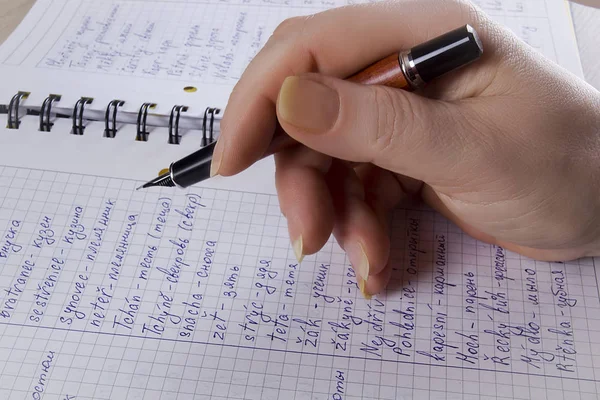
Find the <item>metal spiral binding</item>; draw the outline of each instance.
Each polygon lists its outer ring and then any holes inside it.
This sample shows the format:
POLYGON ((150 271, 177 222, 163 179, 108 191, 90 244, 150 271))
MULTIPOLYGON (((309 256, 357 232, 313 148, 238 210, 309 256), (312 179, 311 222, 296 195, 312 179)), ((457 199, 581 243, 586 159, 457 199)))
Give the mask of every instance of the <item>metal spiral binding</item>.
POLYGON ((41 108, 39 115, 39 131, 46 132, 50 132, 53 125, 54 125, 50 120, 52 104, 61 100, 61 95, 50 94, 44 101, 41 108))
POLYGON ((19 91, 16 95, 14 95, 9 104, 7 112, 8 112, 8 116, 7 129, 19 129, 20 124, 19 115, 19 109, 21 100, 27 99, 30 94, 30 92, 19 91))
POLYGON ((77 135, 84 135, 85 126, 83 124, 83 119, 84 109, 86 104, 90 104, 94 101, 92 98, 82 97, 76 103, 73 109, 72 121, 73 123, 72 134, 77 135))
POLYGON ((121 100, 113 100, 108 104, 105 115, 105 137, 111 138, 115 138, 117 132, 116 123, 118 108, 119 107, 123 106, 125 102, 121 100), (112 124, 110 123, 112 119, 112 124))
MULTIPOLYGON (((57 119, 72 119, 72 135, 83 135, 85 130, 84 121, 84 113, 86 105, 92 104, 94 99, 89 97, 81 97, 74 106, 71 114, 66 114, 60 109, 53 115, 57 119)), ((50 132, 54 124, 51 120, 52 106, 61 100, 63 96, 56 94, 50 94, 44 100, 39 111, 35 109, 27 109, 27 115, 39 115, 39 131, 50 132)), ((19 109, 23 100, 28 98, 30 92, 19 91, 11 100, 8 106, 0 105, 0 114, 4 113, 8 115, 7 124, 8 129, 18 129, 20 124, 19 115, 19 109)), ((214 123, 216 115, 220 115, 221 109, 208 106, 203 113, 201 147, 206 147, 215 141, 214 123)), ((104 137, 115 138, 118 130, 117 125, 118 108, 124 105, 125 101, 116 99, 109 102, 106 108, 103 121, 105 126, 104 137)), ((184 105, 175 105, 172 109, 169 118, 168 129, 169 135, 168 144, 181 145, 180 121, 181 113, 189 111, 189 107, 184 105)), ((135 141, 148 141, 149 133, 147 127, 147 119, 149 110, 156 108, 157 103, 142 103, 138 112, 136 125, 137 131, 135 141)), ((89 121, 98 121, 93 118, 89 121)))
POLYGON ((149 133, 146 129, 146 123, 148 114, 148 110, 156 107, 156 103, 144 103, 140 108, 138 113, 137 124, 137 130, 136 141, 147 141, 148 139, 149 133))
POLYGON ((168 144, 180 144, 179 125, 180 116, 181 112, 187 112, 188 108, 189 107, 177 105, 173 107, 170 115, 169 124, 169 135, 168 144))
POLYGON ((205 109, 203 121, 203 126, 202 131, 203 133, 201 145, 203 148, 214 141, 214 135, 213 130, 215 115, 220 113, 220 109, 209 107, 205 109), (207 127, 206 129, 208 113, 210 116, 210 129, 208 137, 207 135, 207 127))

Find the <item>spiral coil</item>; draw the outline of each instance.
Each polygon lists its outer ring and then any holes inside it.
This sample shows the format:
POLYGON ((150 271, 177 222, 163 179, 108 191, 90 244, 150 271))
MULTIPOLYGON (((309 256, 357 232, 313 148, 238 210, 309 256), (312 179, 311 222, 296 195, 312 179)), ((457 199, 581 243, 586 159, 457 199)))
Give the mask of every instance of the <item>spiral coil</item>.
MULTIPOLYGON (((54 119, 69 118, 72 125, 71 134, 80 136, 84 135, 86 126, 84 114, 86 107, 93 103, 94 99, 89 97, 81 97, 76 102, 70 114, 55 112, 54 119)), ((27 114, 39 115, 39 125, 38 130, 42 132, 51 132, 54 125, 52 118, 52 109, 55 104, 61 102, 62 96, 57 94, 50 94, 44 100, 39 110, 32 108, 27 108, 27 114)), ((119 129, 118 121, 128 125, 133 122, 123 122, 118 120, 119 110, 125 104, 124 100, 114 99, 108 103, 104 112, 104 132, 103 137, 110 138, 115 138, 119 129)), ((23 107, 23 102, 32 93, 20 91, 13 96, 8 106, 0 106, 0 114, 7 113, 7 129, 19 129, 21 123, 20 118, 20 111, 23 107)), ((168 119, 168 144, 180 145, 182 136, 180 125, 182 113, 186 113, 190 108, 185 105, 174 105, 168 119)), ((212 107, 206 107, 203 114, 201 123, 201 148, 211 144, 215 139, 214 125, 216 117, 222 111, 218 108, 212 107)), ((135 140, 145 142, 149 140, 150 133, 147 122, 150 111, 158 107, 156 103, 146 102, 140 106, 135 120, 136 130, 135 140)))

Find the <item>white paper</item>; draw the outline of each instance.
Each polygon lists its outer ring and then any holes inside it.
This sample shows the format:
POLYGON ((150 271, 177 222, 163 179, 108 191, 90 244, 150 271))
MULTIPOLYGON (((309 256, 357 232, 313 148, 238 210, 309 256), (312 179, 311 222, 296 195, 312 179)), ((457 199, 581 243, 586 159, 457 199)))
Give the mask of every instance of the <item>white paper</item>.
MULTIPOLYGON (((135 125, 121 126, 115 139, 104 138, 102 122, 87 123, 84 136, 71 135, 70 119, 57 120, 51 132, 38 132, 36 117, 24 116, 19 130, 0 130, 0 399, 316 399, 595 399, 600 388, 600 338, 600 294, 594 258, 564 264, 533 261, 474 240, 429 209, 397 210, 391 222, 393 277, 386 292, 369 301, 361 298, 351 264, 333 240, 298 266, 290 246, 285 218, 281 215, 275 191, 271 157, 239 176, 212 180, 185 191, 164 188, 136 191, 137 186, 200 144, 198 129, 184 132, 181 145, 167 145, 167 128, 152 129, 148 142, 135 142, 135 125)), ((190 115, 201 115, 207 105, 224 105, 231 86, 256 49, 249 42, 261 28, 263 44, 279 19, 342 4, 330 3, 291 4, 259 3, 38 0, 27 20, 0 49, 1 95, 9 99, 19 89, 33 92, 26 104, 40 104, 49 93, 63 93, 62 105, 72 104, 82 95, 95 97, 90 109, 100 112, 113 97, 127 100, 123 110, 135 113, 143 101, 157 101, 159 114, 168 114, 173 104, 190 104, 190 115), (189 76, 200 56, 194 53, 179 77, 160 72, 154 77, 137 72, 117 73, 118 62, 105 69, 91 68, 100 58, 92 59, 85 67, 67 68, 74 58, 50 65, 85 20, 97 33, 116 3, 119 7, 111 27, 132 24, 133 32, 153 20, 155 34, 166 38, 173 29, 171 47, 187 40, 196 16, 203 21, 200 36, 219 26, 236 26, 244 9, 247 32, 225 78, 189 76), (181 88, 196 82, 201 91, 185 94, 181 88)), ((563 2, 540 1, 481 1, 480 5, 553 61, 581 76, 569 21, 563 2)), ((112 43, 120 37, 110 28, 99 41, 112 43)))
POLYGON ((200 188, 184 191, 163 188, 139 192, 135 180, 0 166, 0 187, 3 194, 0 212, 0 339, 0 394, 1 398, 152 399, 246 399, 379 398, 552 399, 595 398, 597 387, 600 311, 595 259, 585 259, 567 264, 536 262, 474 240, 430 210, 397 210, 392 222, 392 280, 385 293, 367 301, 361 297, 353 270, 337 245, 331 241, 318 254, 306 257, 301 266, 296 263, 276 196, 231 190, 200 188))
MULTIPOLYGON (((303 0, 269 1, 258 0, 228 1, 145 1, 38 0, 26 22, 0 48, 0 72, 7 77, 0 88, 0 96, 6 104, 17 91, 27 91, 32 93, 26 104, 39 106, 49 94, 61 94, 63 98, 59 105, 70 109, 81 96, 93 97, 94 101, 89 108, 104 111, 110 100, 119 99, 127 101, 122 110, 136 113, 143 102, 157 103, 156 114, 168 115, 175 104, 190 106, 189 115, 201 115, 208 106, 225 108, 231 90, 252 58, 264 44, 278 24, 286 18, 318 12, 332 7, 364 2, 344 0, 328 1, 303 0), (197 92, 187 93, 182 89, 189 86, 198 88, 197 92)), ((494 18, 512 29, 517 35, 546 56, 579 76, 583 76, 567 6, 564 2, 556 0, 476 0, 477 4, 494 18)))
MULTIPOLYGON (((71 121, 66 119, 56 120, 51 132, 39 132, 39 117, 24 116, 19 130, 0 127, 0 160, 3 165, 67 172, 76 172, 84 174, 135 180, 140 185, 159 175, 160 171, 169 167, 172 162, 180 159, 201 147, 201 131, 182 131, 181 144, 168 144, 168 128, 151 128, 146 142, 136 141, 136 125, 119 125, 120 129, 114 138, 104 137, 104 122, 87 122, 83 135, 72 135, 71 121)), ((272 156, 256 163, 240 174, 230 177, 219 176, 197 184, 194 186, 237 190, 269 194, 276 194, 274 179, 275 170, 272 156)))

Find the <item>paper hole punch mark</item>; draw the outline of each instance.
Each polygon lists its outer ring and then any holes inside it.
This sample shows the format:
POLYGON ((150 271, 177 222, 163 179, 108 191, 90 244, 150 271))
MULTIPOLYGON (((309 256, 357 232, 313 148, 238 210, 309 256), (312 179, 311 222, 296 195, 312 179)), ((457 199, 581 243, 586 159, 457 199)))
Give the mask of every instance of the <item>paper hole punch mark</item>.
POLYGON ((197 91, 197 88, 192 86, 185 86, 183 90, 188 93, 193 93, 197 91))

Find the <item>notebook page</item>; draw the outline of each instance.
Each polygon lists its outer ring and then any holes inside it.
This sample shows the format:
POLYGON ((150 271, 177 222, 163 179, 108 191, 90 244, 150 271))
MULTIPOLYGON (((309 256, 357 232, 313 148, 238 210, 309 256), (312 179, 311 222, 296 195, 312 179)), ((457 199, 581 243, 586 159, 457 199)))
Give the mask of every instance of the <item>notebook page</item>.
MULTIPOLYGON (((49 135, 65 134, 55 141, 34 138, 34 122, 26 118, 19 140, 2 134, 0 177, 0 271, 4 287, 0 294, 0 396, 4 398, 226 398, 413 398, 417 399, 464 398, 597 398, 598 286, 593 259, 564 264, 533 262, 506 251, 477 243, 429 210, 398 210, 392 224, 394 276, 387 293, 368 302, 358 294, 351 265, 333 242, 299 266, 295 263, 276 197, 244 187, 199 188, 183 193, 167 189, 134 192, 146 160, 141 152, 127 160, 122 152, 125 169, 89 161, 82 145, 72 145, 67 123, 49 135)), ((552 29, 532 17, 529 31, 549 33, 552 29)), ((497 16, 512 21, 507 8, 497 16)), ((89 126, 87 132, 100 134, 100 128, 89 126)), ((121 146, 128 137, 118 135, 121 146)))
MULTIPOLYGON (((136 125, 117 124, 119 129, 114 139, 104 137, 104 122, 97 121, 86 123, 84 135, 72 135, 71 119, 56 119, 51 132, 39 132, 39 117, 23 116, 19 130, 0 127, 0 159, 5 165, 70 172, 74 171, 84 174, 136 180, 140 185, 159 175, 160 171, 169 167, 171 163, 188 155, 200 147, 202 133, 198 130, 181 130, 181 144, 168 144, 168 128, 151 128, 146 142, 136 141, 136 125)), ((267 194, 276 194, 274 178, 275 170, 273 157, 269 157, 255 163, 246 170, 232 177, 218 177, 196 184, 196 187, 229 189, 234 188, 240 191, 249 191, 267 194)))
MULTIPOLYGON (((182 142, 180 148, 165 145, 165 129, 152 129, 150 144, 127 143, 126 138, 135 139, 135 128, 120 123, 118 138, 124 140, 108 144, 102 137, 102 128, 86 128, 86 135, 96 135, 94 148, 83 148, 79 143, 65 144, 70 128, 68 120, 57 122, 51 135, 61 135, 61 145, 54 144, 48 136, 45 142, 36 139, 31 146, 22 134, 0 139, 14 148, 29 149, 23 153, 11 151, 7 156, 18 165, 74 169, 66 164, 74 158, 72 151, 75 147, 82 160, 95 160, 76 164, 92 174, 122 174, 125 170, 129 179, 145 179, 150 168, 152 175, 198 146, 201 134, 202 117, 207 106, 225 107, 231 90, 247 64, 263 45, 277 25, 285 18, 315 12, 349 3, 345 1, 304 1, 266 2, 257 0, 231 1, 135 1, 39 0, 17 30, 0 48, 0 104, 7 103, 17 91, 32 92, 24 104, 29 107, 39 107, 50 93, 63 95, 53 106, 54 111, 60 110, 70 116, 77 100, 82 96, 93 97, 93 102, 85 107, 85 116, 103 120, 107 105, 116 98, 125 101, 118 114, 120 121, 135 125, 140 107, 145 102, 156 103, 148 119, 149 125, 164 124, 176 103, 190 108, 181 114, 182 142), (127 169, 114 162, 107 169, 105 160, 110 158, 127 163, 127 169), (53 156, 42 150, 54 146, 53 156), (197 88, 195 92, 183 91, 188 86, 197 88)), ((510 1, 480 1, 476 3, 543 54, 578 75, 582 74, 567 7, 558 0, 510 1)), ((254 181, 245 177, 237 181, 229 180, 221 186, 241 182, 242 186, 231 186, 242 190, 254 181)), ((266 173, 273 172, 268 160, 266 173)), ((271 183, 267 193, 275 190, 271 183)))
MULTIPOLYGON (((206 106, 225 107, 232 88, 249 62, 264 44, 278 24, 286 18, 318 12, 329 8, 364 1, 344 0, 301 0, 272 1, 252 0, 166 1, 112 0, 108 1, 76 0, 39 0, 26 20, 0 50, 0 73, 12 77, 1 85, 0 96, 6 103, 18 90, 33 92, 25 104, 40 106, 49 93, 64 95, 57 106, 70 109, 81 96, 93 97, 94 101, 87 109, 103 112, 112 99, 121 99, 127 101, 121 110, 136 115, 142 102, 157 103, 156 114, 168 115, 174 104, 185 104, 191 108, 183 117, 202 115, 206 106), (194 93, 183 92, 189 86, 198 88, 194 93)), ((478 4, 495 19, 503 23, 533 47, 579 76, 583 77, 568 10, 564 2, 556 0, 475 0, 478 4)))
POLYGON ((88 399, 308 399, 319 398, 346 399, 593 399, 599 390, 600 304, 594 258, 564 264, 533 261, 474 240, 430 210, 398 210, 391 223, 393 276, 386 293, 367 301, 360 296, 352 267, 336 244, 330 241, 322 251, 297 264, 289 243, 285 219, 280 213, 276 195, 202 188, 182 192, 164 188, 138 192, 133 180, 0 165, 0 394, 1 398, 88 399))

